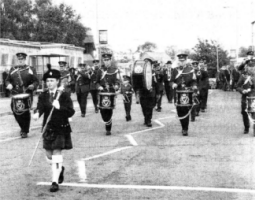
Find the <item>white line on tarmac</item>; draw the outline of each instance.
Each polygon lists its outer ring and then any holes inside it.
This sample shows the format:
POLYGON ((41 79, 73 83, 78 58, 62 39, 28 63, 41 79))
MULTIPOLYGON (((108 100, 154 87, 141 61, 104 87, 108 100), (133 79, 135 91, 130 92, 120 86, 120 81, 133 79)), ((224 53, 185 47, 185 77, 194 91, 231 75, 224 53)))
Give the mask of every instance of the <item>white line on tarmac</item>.
MULTIPOLYGON (((176 190, 195 191, 200 191, 215 192, 219 192, 238 193, 254 193, 255 195, 255 190, 248 189, 228 188, 223 188, 203 187, 196 187, 176 186, 168 186, 140 185, 116 185, 98 184, 70 183, 64 183, 60 185, 62 186, 79 187, 89 188, 93 188, 112 189, 138 189, 157 190, 176 190)), ((38 182, 37 185, 50 185, 53 183, 49 182, 38 182)))
POLYGON ((128 139, 130 143, 134 146, 138 146, 137 142, 135 140, 132 135, 128 134, 126 135, 125 135, 128 139))
POLYGON ((112 150, 105 153, 100 154, 86 158, 80 159, 85 161, 90 160, 96 158, 101 157, 112 154, 117 152, 131 148, 133 147, 131 146, 127 146, 129 147, 124 147, 112 150))
POLYGON ((87 182, 87 178, 86 169, 85 161, 83 160, 79 160, 78 162, 77 160, 78 170, 78 174, 80 178, 80 182, 84 182, 83 183, 87 182))
POLYGON ((0 140, 0 144, 2 142, 4 142, 10 141, 22 138, 19 136, 20 137, 16 137, 8 138, 0 140))

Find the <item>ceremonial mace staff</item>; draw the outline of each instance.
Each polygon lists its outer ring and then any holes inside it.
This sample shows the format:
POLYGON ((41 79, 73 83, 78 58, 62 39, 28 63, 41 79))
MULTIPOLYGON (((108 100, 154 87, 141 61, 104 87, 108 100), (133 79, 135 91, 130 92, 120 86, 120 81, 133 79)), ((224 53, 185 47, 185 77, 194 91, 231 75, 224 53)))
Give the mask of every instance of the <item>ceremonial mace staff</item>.
MULTIPOLYGON (((50 121, 55 107, 53 106, 49 115, 44 126, 42 130, 42 135, 45 133, 47 126, 49 122, 50 121)), ((31 158, 29 163, 28 166, 32 165, 31 164, 37 149, 39 145, 40 141, 42 137, 40 137, 37 143, 34 151, 31 158)), ((64 88, 62 87, 64 86, 60 86, 57 91, 57 95, 56 100, 59 100, 60 96, 62 93, 64 88)))

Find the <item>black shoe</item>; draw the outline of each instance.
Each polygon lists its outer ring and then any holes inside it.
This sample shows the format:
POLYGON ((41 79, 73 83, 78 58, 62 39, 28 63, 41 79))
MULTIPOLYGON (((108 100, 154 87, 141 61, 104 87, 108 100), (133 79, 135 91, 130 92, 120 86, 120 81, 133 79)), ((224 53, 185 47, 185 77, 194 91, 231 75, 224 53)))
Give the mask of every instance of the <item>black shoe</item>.
POLYGON ((172 100, 171 100, 169 101, 168 102, 168 103, 172 103, 172 100))
POLYGON ((248 134, 249 132, 249 128, 245 128, 244 130, 244 134, 248 134))
POLYGON ((27 138, 28 137, 26 132, 22 132, 21 134, 21 138, 27 138))
POLYGON ((111 135, 111 131, 106 131, 106 135, 111 135))
POLYGON ((152 123, 151 122, 147 122, 147 127, 152 127, 152 123))
POLYGON ((200 113, 196 112, 196 116, 199 116, 199 114, 200 113))
POLYGON ((59 189, 59 187, 57 183, 55 182, 53 182, 50 189, 50 192, 57 192, 59 189))
POLYGON ((191 122, 194 122, 195 121, 195 117, 191 117, 191 122))
POLYGON ((161 112, 161 109, 159 108, 156 109, 157 112, 161 112))
POLYGON ((130 121, 131 120, 131 116, 126 116, 126 121, 130 121))
POLYGON ((86 114, 81 114, 81 118, 82 116, 84 119, 85 115, 86 114))
POLYGON ((205 112, 205 109, 201 109, 201 112, 205 112))
POLYGON ((96 108, 95 111, 95 113, 98 113, 98 108, 96 108))
POLYGON ((188 136, 188 131, 186 130, 182 130, 183 137, 184 136, 188 136))
POLYGON ((63 183, 64 179, 64 172, 65 168, 66 167, 62 166, 62 170, 59 176, 59 180, 58 181, 59 184, 63 183))

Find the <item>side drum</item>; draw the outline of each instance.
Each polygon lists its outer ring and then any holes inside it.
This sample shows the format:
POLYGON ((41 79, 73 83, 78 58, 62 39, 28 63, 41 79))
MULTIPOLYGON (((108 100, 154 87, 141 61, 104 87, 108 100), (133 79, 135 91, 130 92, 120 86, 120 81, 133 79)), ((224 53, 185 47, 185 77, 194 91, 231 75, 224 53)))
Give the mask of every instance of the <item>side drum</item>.
POLYGON ((132 74, 131 76, 133 88, 136 90, 139 89, 145 89, 150 90, 152 86, 152 66, 150 62, 148 62, 141 60, 137 60, 134 64, 132 74))
POLYGON ((13 95, 12 98, 13 107, 13 111, 17 113, 22 113, 29 110, 31 107, 31 99, 29 94, 16 94, 18 95, 13 95))
POLYGON ((250 113, 255 113, 255 96, 253 97, 246 97, 247 103, 247 111, 250 113))
POLYGON ((99 108, 102 109, 114 109, 116 104, 116 93, 104 92, 100 92, 99 95, 99 108))
POLYGON ((192 106, 193 100, 193 91, 189 90, 177 90, 175 96, 175 102, 176 106, 182 106, 180 107, 187 106, 192 106))

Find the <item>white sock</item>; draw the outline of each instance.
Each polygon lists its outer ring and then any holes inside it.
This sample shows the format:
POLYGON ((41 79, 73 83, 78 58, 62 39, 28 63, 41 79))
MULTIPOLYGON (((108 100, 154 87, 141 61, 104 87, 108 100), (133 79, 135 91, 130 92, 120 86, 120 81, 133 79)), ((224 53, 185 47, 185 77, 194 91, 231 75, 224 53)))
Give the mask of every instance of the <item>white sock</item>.
POLYGON ((46 161, 47 163, 52 164, 52 160, 50 159, 46 156, 45 155, 46 161))
POLYGON ((61 172, 62 169, 63 157, 62 155, 52 155, 52 182, 54 182, 58 183, 59 176, 61 172))

